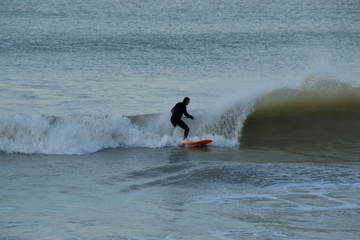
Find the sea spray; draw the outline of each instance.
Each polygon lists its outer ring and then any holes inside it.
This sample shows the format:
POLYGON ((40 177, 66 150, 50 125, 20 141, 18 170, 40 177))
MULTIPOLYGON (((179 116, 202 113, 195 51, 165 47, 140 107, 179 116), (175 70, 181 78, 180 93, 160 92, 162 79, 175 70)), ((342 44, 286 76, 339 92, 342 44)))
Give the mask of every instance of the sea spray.
POLYGON ((238 140, 241 135, 242 128, 245 121, 248 115, 253 111, 253 107, 256 102, 257 95, 251 95, 245 94, 240 96, 230 97, 218 104, 214 104, 213 108, 204 114, 204 119, 208 119, 204 123, 201 129, 204 133, 208 134, 213 137, 215 142, 217 139, 220 146, 235 146, 239 144, 238 140))

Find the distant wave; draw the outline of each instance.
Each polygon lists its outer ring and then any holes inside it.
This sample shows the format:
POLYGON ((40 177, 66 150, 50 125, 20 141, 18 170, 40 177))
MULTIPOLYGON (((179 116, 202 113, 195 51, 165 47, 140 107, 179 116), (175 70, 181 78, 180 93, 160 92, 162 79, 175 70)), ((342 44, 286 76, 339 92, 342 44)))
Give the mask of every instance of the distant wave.
MULTIPOLYGON (((331 151, 335 150, 359 154, 360 138, 360 89, 342 82, 313 75, 307 78, 298 89, 278 89, 265 93, 235 97, 220 104, 216 104, 210 109, 191 111, 196 120, 185 120, 190 126, 190 135, 193 140, 209 138, 214 140, 213 145, 227 147, 239 147, 247 149, 277 149, 301 151, 311 150, 322 151, 331 151)), ((120 114, 100 115, 91 114, 87 115, 49 116, 38 114, 34 114, 6 116, 0 114, 0 151, 7 153, 40 154, 86 154, 109 148, 126 148, 137 147, 154 148, 179 145, 183 134, 182 129, 174 128, 169 122, 170 112, 165 113, 131 116, 124 116, 120 114)))

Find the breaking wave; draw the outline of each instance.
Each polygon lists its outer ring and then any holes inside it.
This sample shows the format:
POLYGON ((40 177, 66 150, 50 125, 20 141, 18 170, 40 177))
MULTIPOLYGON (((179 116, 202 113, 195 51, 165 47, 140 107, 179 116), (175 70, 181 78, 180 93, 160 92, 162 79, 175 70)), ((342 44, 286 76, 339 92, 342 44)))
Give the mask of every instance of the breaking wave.
MULTIPOLYGON (((214 140, 213 145, 227 147, 238 147, 246 149, 274 149, 299 150, 315 149, 325 151, 336 149, 349 152, 359 153, 360 140, 360 88, 339 81, 317 76, 309 76, 298 89, 285 88, 244 96, 236 96, 214 106, 210 109, 191 111, 196 119, 187 121, 191 130, 190 134, 192 140, 210 138, 214 140)), ((119 114, 105 115, 81 115, 51 116, 36 114, 5 116, 0 116, 0 151, 7 153, 42 154, 83 154, 95 152, 107 148, 127 148, 136 147, 155 148, 171 146, 177 146, 181 140, 183 133, 182 129, 173 128, 169 121, 170 112, 159 114, 124 116, 119 114)))

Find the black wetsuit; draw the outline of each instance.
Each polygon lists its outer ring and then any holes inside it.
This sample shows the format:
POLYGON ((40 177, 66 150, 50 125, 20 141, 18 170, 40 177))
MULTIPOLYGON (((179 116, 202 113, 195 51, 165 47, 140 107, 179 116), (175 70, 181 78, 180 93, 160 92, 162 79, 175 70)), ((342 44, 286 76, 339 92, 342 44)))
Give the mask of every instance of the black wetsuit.
POLYGON ((193 119, 194 119, 194 117, 187 113, 186 104, 185 100, 184 102, 180 102, 175 105, 171 111, 172 112, 171 121, 174 127, 179 126, 185 130, 184 133, 184 139, 186 139, 188 135, 189 131, 189 127, 181 120, 183 114, 187 117, 193 119))

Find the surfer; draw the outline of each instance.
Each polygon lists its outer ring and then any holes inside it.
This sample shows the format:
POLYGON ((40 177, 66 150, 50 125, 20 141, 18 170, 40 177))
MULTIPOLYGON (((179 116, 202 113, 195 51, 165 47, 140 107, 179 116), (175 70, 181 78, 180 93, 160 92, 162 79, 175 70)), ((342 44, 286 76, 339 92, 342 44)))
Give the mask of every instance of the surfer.
POLYGON ((184 129, 184 140, 187 139, 188 134, 189 132, 189 128, 186 123, 181 120, 183 114, 188 118, 194 119, 194 117, 187 113, 187 107, 186 107, 190 102, 190 98, 186 97, 185 97, 182 102, 177 103, 171 110, 172 114, 171 118, 171 122, 174 127, 178 126, 184 129))

